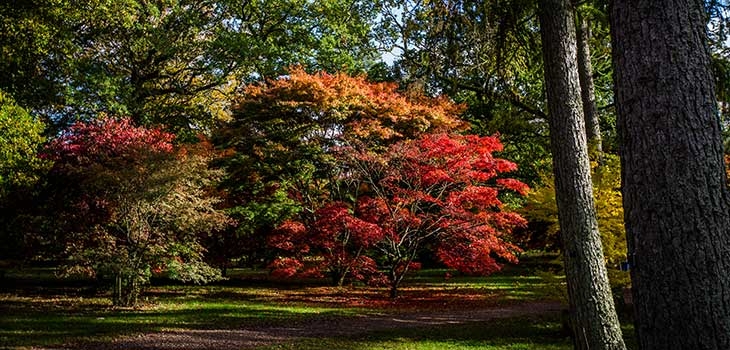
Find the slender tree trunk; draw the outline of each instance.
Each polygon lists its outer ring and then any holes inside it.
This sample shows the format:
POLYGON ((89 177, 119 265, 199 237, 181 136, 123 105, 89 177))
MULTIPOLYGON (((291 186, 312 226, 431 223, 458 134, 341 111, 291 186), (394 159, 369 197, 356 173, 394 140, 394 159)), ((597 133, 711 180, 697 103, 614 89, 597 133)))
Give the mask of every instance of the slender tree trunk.
POLYGON ((575 27, 571 2, 567 0, 540 0, 539 9, 549 113, 550 131, 559 221, 561 231, 570 305, 573 318, 574 341, 576 349, 625 349, 608 281, 594 206, 584 121, 582 112, 577 63, 575 27))
POLYGON ((679 1, 615 0, 611 13, 616 96, 621 152, 624 206, 638 338, 641 349, 730 349, 730 204, 724 167, 720 125, 706 40, 706 20, 703 0, 679 1))
POLYGON ((398 296, 398 284, 397 282, 393 282, 392 281, 391 286, 389 293, 389 297, 392 299, 396 299, 398 296))
POLYGON ((398 296, 398 288, 400 281, 400 279, 394 268, 389 272, 390 286, 390 288, 389 295, 391 299, 396 299, 398 296))
POLYGON ((579 19, 579 25, 577 29, 577 44, 578 54, 577 58, 578 66, 578 72, 581 90, 581 97, 585 122, 588 147, 589 153, 600 161, 602 157, 603 150, 599 119, 595 98, 595 90, 593 78, 590 49, 589 44, 590 32, 589 23, 585 16, 578 15, 579 19))
POLYGON ((117 306, 122 305, 122 278, 121 273, 115 273, 115 278, 113 296, 113 305, 117 306))

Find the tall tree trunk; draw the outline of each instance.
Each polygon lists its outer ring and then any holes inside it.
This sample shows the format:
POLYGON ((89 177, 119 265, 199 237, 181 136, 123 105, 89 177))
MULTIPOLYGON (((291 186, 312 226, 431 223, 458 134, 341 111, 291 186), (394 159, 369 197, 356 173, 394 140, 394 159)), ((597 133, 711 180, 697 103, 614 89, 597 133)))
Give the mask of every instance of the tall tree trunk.
POLYGON ((574 343, 577 349, 625 349, 608 281, 595 212, 584 123, 582 111, 577 62, 575 27, 571 2, 567 0, 540 0, 539 9, 549 113, 549 118, 557 203, 570 305, 573 318, 574 343))
POLYGON ((116 272, 114 276, 115 278, 113 294, 113 305, 117 306, 122 305, 122 276, 120 272, 116 272))
POLYGON ((615 0, 612 10, 612 33, 623 184, 623 198, 636 319, 636 329, 641 349, 730 349, 730 205, 724 167, 720 125, 707 46, 705 10, 703 0, 683 1, 615 0))
POLYGON ((600 161, 602 154, 602 141, 598 113, 595 98, 595 89, 593 79, 591 57, 589 44, 590 32, 589 23, 585 16, 578 15, 579 25, 577 29, 577 44, 578 54, 577 58, 578 66, 578 72, 581 90, 581 97, 585 122, 587 139, 589 152, 600 161))

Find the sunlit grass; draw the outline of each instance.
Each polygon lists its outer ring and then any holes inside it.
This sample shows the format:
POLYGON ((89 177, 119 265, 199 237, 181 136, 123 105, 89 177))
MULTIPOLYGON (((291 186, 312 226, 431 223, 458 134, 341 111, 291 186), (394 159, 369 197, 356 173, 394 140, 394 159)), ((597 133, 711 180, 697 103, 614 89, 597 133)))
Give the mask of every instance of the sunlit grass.
POLYGON ((71 342, 108 341, 121 335, 175 329, 197 329, 234 328, 253 325, 259 326, 268 324, 275 325, 314 317, 333 316, 346 316, 363 312, 363 310, 348 308, 330 308, 305 305, 283 305, 219 298, 207 299, 201 296, 193 297, 182 295, 178 297, 167 296, 148 300, 148 304, 136 309, 125 309, 113 308, 105 298, 85 298, 57 296, 53 298, 0 295, 0 303, 2 310, 0 317, 0 348, 9 347, 49 346, 71 342))
MULTIPOLYGON (((466 310, 528 302, 565 301, 565 283, 563 275, 530 266, 528 262, 527 266, 511 267, 489 277, 453 276, 447 277, 447 270, 422 270, 410 276, 401 289, 401 298, 390 300, 386 289, 357 285, 342 287, 330 287, 308 281, 271 281, 259 270, 230 270, 231 280, 218 285, 202 286, 178 285, 154 285, 143 295, 141 305, 136 308, 113 308, 107 295, 88 292, 88 281, 58 281, 50 268, 8 273, 18 285, 0 292, 0 348, 23 348, 78 343, 106 342, 121 336, 167 330, 234 329, 249 327, 276 327, 296 322, 307 323, 373 313, 459 309, 466 310)), ((268 349, 416 349, 570 349, 570 343, 562 328, 559 314, 545 317, 506 319, 429 328, 411 328, 374 332, 353 338, 341 337, 306 339, 274 346, 268 349)))

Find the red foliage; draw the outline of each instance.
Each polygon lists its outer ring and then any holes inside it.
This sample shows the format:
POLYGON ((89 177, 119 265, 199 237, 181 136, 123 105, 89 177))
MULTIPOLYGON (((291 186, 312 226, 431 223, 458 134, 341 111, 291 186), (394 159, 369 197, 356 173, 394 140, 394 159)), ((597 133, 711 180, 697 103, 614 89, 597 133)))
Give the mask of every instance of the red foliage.
POLYGON ((352 215, 348 206, 341 202, 333 202, 314 212, 315 220, 308 227, 300 222, 288 220, 281 224, 269 238, 269 246, 280 249, 282 254, 288 254, 288 258, 279 258, 270 265, 273 275, 282 277, 295 275, 302 277, 321 276, 327 272, 336 284, 341 284, 347 279, 366 281, 378 275, 377 266, 372 259, 362 254, 364 250, 374 245, 382 239, 383 232, 378 225, 359 219, 352 215))
POLYGON ((278 258, 269 265, 272 270, 272 274, 274 277, 285 278, 291 277, 296 275, 302 269, 303 265, 300 261, 294 258, 278 258))
POLYGON ((511 230, 526 223, 519 215, 505 210, 499 198, 499 190, 509 190, 524 195, 529 187, 518 180, 507 178, 496 178, 502 173, 517 169, 514 163, 493 156, 493 152, 501 150, 502 146, 497 137, 486 137, 439 134, 429 134, 415 140, 397 142, 380 154, 366 149, 342 148, 338 154, 339 159, 350 170, 347 174, 349 181, 361 181, 360 192, 352 212, 350 206, 341 202, 332 202, 315 211, 313 220, 307 224, 300 222, 284 222, 270 239, 270 245, 296 257, 296 263, 282 264, 279 259, 272 267, 277 275, 300 274, 307 256, 308 264, 320 271, 359 280, 383 281, 383 276, 378 274, 373 257, 377 255, 384 264, 388 280, 394 295, 399 282, 408 271, 421 267, 415 259, 420 250, 432 247, 437 257, 447 266, 469 274, 489 274, 501 268, 499 261, 516 261, 515 253, 520 249, 508 241, 511 230))
POLYGON ((315 240, 321 242, 322 247, 329 249, 335 248, 337 244, 331 240, 341 235, 348 235, 347 239, 340 239, 344 241, 351 239, 356 247, 361 247, 368 248, 382 239, 383 232, 378 225, 356 218, 350 213, 350 209, 345 203, 339 202, 334 202, 318 210, 315 214, 317 218, 313 226, 314 228, 315 240))
POLYGON ((522 182, 514 179, 509 178, 507 179, 498 179, 497 184, 502 188, 514 191, 522 195, 526 195, 529 191, 529 187, 522 182))
POLYGON ((296 249, 300 252, 305 253, 309 253, 309 248, 306 243, 307 239, 306 235, 307 231, 306 227, 301 223, 295 221, 287 220, 280 225, 269 237, 269 246, 286 251, 293 251, 296 249), (295 241, 297 245, 295 248, 295 241))
POLYGON ((501 150, 502 146, 497 137, 485 137, 438 134, 428 135, 416 140, 397 143, 385 154, 379 158, 373 153, 352 150, 341 153, 349 162, 357 164, 352 168, 361 169, 360 178, 366 182, 371 190, 369 194, 358 199, 357 214, 361 219, 377 225, 385 232, 383 241, 377 245, 389 261, 392 283, 397 284, 419 249, 423 249, 427 243, 435 247, 438 258, 447 266, 469 274, 488 274, 501 268, 497 260, 516 261, 514 252, 520 250, 508 241, 512 229, 526 223, 519 215, 505 211, 499 197, 499 188, 526 194, 529 186, 515 179, 494 179, 501 173, 516 169, 514 163, 493 156, 492 152, 501 150))
POLYGON ((172 143, 174 135, 161 130, 134 126, 129 118, 117 119, 109 117, 103 117, 87 122, 77 122, 47 145, 43 156, 55 161, 52 172, 60 176, 54 178, 64 178, 73 179, 73 184, 57 184, 67 193, 75 192, 67 205, 75 208, 74 219, 67 221, 72 225, 82 225, 110 219, 115 202, 104 194, 114 191, 115 181, 123 178, 127 181, 137 181, 124 177, 131 173, 144 173, 147 162, 152 157, 174 157, 174 148, 172 143), (98 186, 99 190, 89 190, 98 186))
POLYGON ((104 117, 87 123, 77 122, 47 146, 48 153, 53 160, 80 165, 98 162, 103 162, 110 159, 117 161, 121 159, 133 160, 143 154, 156 153, 168 154, 173 152, 173 141, 175 136, 160 129, 152 129, 134 126, 130 118, 117 119, 109 117, 104 117))
MULTIPOLYGON (((230 135, 247 135, 238 144, 246 145, 252 159, 283 161, 281 169, 310 157, 318 171, 310 180, 291 179, 290 198, 302 204, 303 210, 291 221, 283 222, 269 239, 269 245, 278 249, 281 255, 298 261, 295 274, 299 275, 312 269, 338 277, 365 279, 359 272, 368 270, 372 264, 362 258, 383 263, 381 268, 388 270, 391 285, 395 287, 406 272, 417 267, 413 263, 420 250, 433 249, 445 265, 470 273, 489 273, 499 267, 498 261, 513 260, 517 248, 509 243, 509 235, 514 227, 524 224, 524 220, 515 214, 505 213, 499 191, 512 191, 524 195, 528 190, 528 186, 514 179, 499 178, 502 174, 517 169, 515 163, 493 156, 503 149, 498 137, 448 134, 466 126, 456 117, 463 108, 445 99, 403 94, 392 84, 367 82, 364 78, 325 73, 309 74, 295 67, 287 77, 248 87, 235 110, 238 122, 230 135), (353 203, 328 202, 329 198, 349 198, 353 203), (261 142, 248 146, 248 142, 259 138, 261 142)), ((271 268, 291 271, 292 264, 276 263, 271 268)), ((275 183, 280 180, 281 173, 269 174, 275 183)), ((299 168, 289 170, 295 175, 299 168)))

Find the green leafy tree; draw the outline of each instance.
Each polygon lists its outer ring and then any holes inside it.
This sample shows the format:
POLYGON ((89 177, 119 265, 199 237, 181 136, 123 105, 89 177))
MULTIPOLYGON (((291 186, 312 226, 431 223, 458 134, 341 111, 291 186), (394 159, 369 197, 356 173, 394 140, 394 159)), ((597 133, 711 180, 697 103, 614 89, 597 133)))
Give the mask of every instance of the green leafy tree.
POLYGON ((69 70, 73 61, 71 58, 77 47, 74 41, 74 24, 80 20, 82 5, 97 3, 96 1, 64 0, 34 0, 30 1, 3 1, 0 5, 0 71, 5 72, 0 77, 0 88, 15 98, 19 105, 29 110, 44 109, 63 102, 62 93, 64 89, 64 76, 69 70))
POLYGON ((100 0, 85 6, 79 25, 84 28, 73 33, 79 48, 73 56, 74 69, 65 75, 68 81, 64 95, 65 100, 60 112, 72 119, 82 116, 93 118, 97 113, 104 112, 117 115, 128 115, 142 125, 165 124, 181 137, 193 137, 195 133, 210 127, 222 116, 221 99, 225 100, 226 84, 230 83, 233 64, 225 48, 218 44, 218 34, 222 29, 222 19, 215 1, 164 0, 152 1, 114 1, 100 0))
POLYGON ((308 1, 296 0, 254 1, 208 0, 201 1, 183 0, 98 0, 88 1, 66 0, 36 0, 18 5, 0 4, 2 60, 0 68, 9 73, 0 78, 0 86, 21 100, 21 104, 35 113, 45 115, 63 128, 77 120, 89 120, 102 112, 117 115, 128 115, 141 125, 163 124, 181 139, 194 140, 196 133, 209 130, 220 121, 229 118, 232 93, 241 84, 278 77, 292 64, 301 64, 315 69, 363 71, 376 57, 371 26, 375 13, 372 2, 351 0, 308 1))
POLYGON ((314 70, 323 70, 333 73, 338 71, 361 72, 374 62, 377 57, 376 47, 373 42, 374 32, 373 23, 377 15, 376 2, 357 0, 330 0, 318 1, 296 0, 250 1, 223 0, 217 2, 225 19, 225 27, 221 35, 221 42, 235 52, 234 58, 240 70, 240 78, 246 82, 273 79, 287 72, 290 65, 299 64, 314 70))
POLYGON ((44 132, 45 124, 38 119, 32 116, 24 109, 17 105, 13 99, 6 93, 0 90, 0 198, 4 198, 11 187, 32 185, 39 180, 42 170, 48 163, 37 156, 41 146, 45 141, 44 132))
POLYGON ((134 305, 143 287, 153 271, 167 273, 171 278, 201 283, 220 278, 220 273, 203 262, 203 250, 197 235, 224 227, 228 218, 213 208, 218 200, 207 193, 220 173, 209 170, 207 164, 212 153, 205 143, 177 149, 171 143, 173 136, 160 130, 133 126, 129 119, 102 118, 89 123, 77 123, 49 144, 48 153, 55 162, 52 174, 56 201, 50 204, 64 204, 58 212, 53 212, 52 223, 61 231, 59 241, 65 244, 65 274, 78 273, 91 276, 110 275, 115 277, 114 303, 118 305, 134 305))
POLYGON ((0 249, 0 258, 25 258, 30 248, 28 237, 34 204, 32 199, 36 187, 50 165, 50 161, 42 159, 38 155, 45 140, 43 133, 46 125, 18 105, 9 95, 0 90, 0 236, 4 243, 0 249))

